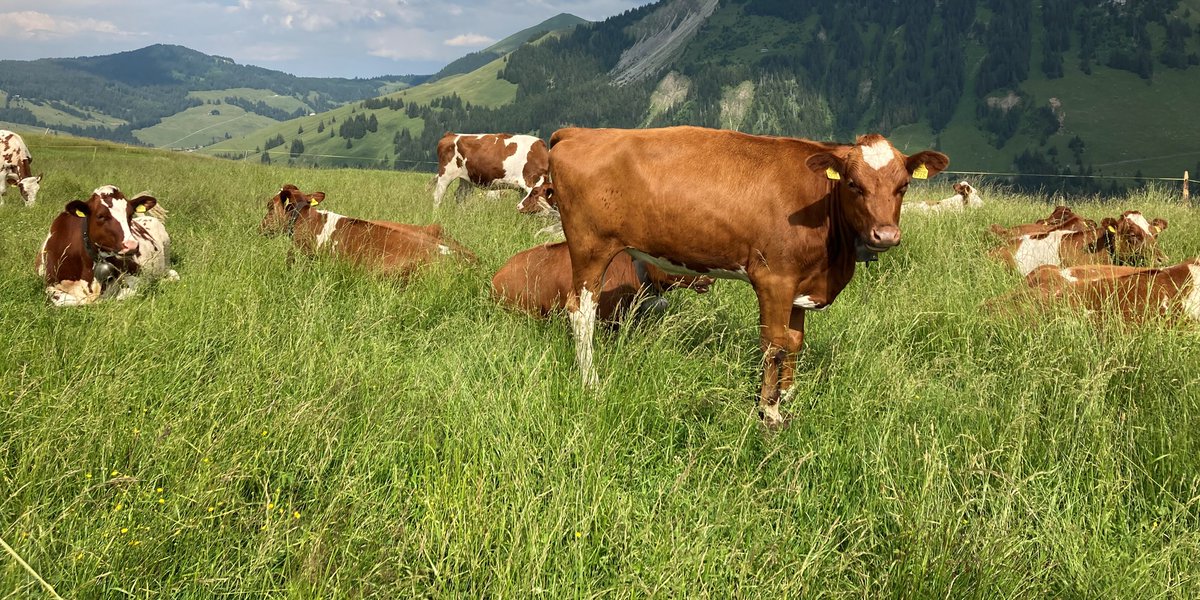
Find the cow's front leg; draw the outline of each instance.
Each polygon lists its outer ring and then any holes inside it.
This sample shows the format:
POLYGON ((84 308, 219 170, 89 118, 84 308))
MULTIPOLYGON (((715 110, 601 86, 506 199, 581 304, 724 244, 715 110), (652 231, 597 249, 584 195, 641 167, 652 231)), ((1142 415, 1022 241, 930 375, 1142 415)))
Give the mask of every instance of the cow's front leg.
POLYGON ((779 283, 756 286, 760 309, 760 347, 763 358, 763 381, 758 400, 758 412, 765 425, 772 428, 781 427, 787 422, 780 410, 780 403, 783 393, 791 387, 796 356, 803 342, 803 311, 792 307, 791 291, 795 287, 779 283))

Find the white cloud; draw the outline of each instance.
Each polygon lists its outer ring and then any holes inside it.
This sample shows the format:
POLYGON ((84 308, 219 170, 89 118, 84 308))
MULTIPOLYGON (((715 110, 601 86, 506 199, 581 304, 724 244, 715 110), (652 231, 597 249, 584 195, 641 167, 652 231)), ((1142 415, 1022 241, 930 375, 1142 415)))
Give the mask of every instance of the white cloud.
POLYGON ((487 36, 473 33, 461 34, 452 38, 448 39, 443 42, 445 45, 457 47, 466 46, 474 46, 495 43, 495 39, 487 36))
POLYGON ((14 35, 19 39, 41 39, 64 38, 89 33, 100 33, 112 35, 131 35, 122 31, 112 22, 86 18, 75 18, 56 16, 34 11, 23 11, 19 12, 0 13, 0 23, 5 23, 8 29, 15 29, 14 35))
POLYGON ((437 52, 438 46, 427 31, 415 29, 394 28, 369 34, 364 40, 368 55, 393 60, 410 60, 417 59, 426 60, 439 58, 437 52))

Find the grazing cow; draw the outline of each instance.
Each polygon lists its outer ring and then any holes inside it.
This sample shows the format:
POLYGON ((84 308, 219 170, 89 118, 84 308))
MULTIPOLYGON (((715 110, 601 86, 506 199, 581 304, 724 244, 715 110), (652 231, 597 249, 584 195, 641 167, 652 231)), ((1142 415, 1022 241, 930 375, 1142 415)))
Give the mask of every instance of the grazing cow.
POLYGON ((305 194, 292 184, 286 184, 267 204, 267 212, 259 227, 264 234, 271 235, 286 232, 300 251, 311 256, 320 252, 334 255, 383 274, 403 277, 420 267, 447 256, 456 256, 475 262, 475 255, 444 234, 440 225, 417 226, 386 221, 363 220, 313 208, 325 199, 325 192, 305 194))
POLYGON ((902 212, 920 212, 931 213, 952 211, 960 212, 967 208, 977 208, 982 207, 983 203, 976 190, 966 180, 952 185, 956 194, 940 201, 906 203, 902 205, 902 212))
POLYGON ((1047 266, 1040 267, 1026 276, 1026 283, 1031 289, 1035 301, 1044 306, 1061 303, 1102 314, 1108 309, 1114 310, 1126 321, 1139 322, 1157 317, 1175 321, 1180 317, 1200 322, 1200 259, 1193 259, 1176 265, 1160 268, 1119 267, 1092 265, 1063 269, 1047 266))
POLYGON ((545 192, 549 179, 547 174, 548 154, 546 144, 535 136, 506 134, 459 134, 447 132, 438 142, 437 149, 439 168, 434 195, 434 207, 438 207, 451 182, 457 179, 462 180, 456 193, 456 201, 461 202, 468 190, 468 183, 483 186, 498 186, 519 189, 525 194, 517 207, 525 212, 538 212, 539 200, 545 202, 548 197, 545 192))
POLYGON ((87 201, 70 201, 53 222, 35 262, 35 268, 46 284, 46 293, 55 306, 91 304, 104 294, 115 295, 118 300, 134 295, 143 278, 164 277, 169 280, 178 280, 178 274, 169 267, 170 239, 160 219, 147 212, 157 207, 157 199, 143 192, 130 200, 115 186, 107 185, 95 189, 87 201))
POLYGON ((1098 228, 1081 231, 1058 229, 1046 233, 1026 235, 1011 241, 1005 246, 993 251, 992 255, 1014 267, 1023 277, 1041 265, 1070 266, 1093 264, 1138 265, 1148 260, 1159 261, 1166 259, 1157 248, 1157 235, 1167 227, 1167 221, 1158 218, 1148 222, 1139 211, 1126 211, 1119 219, 1105 218, 1098 228))
POLYGON ((1038 220, 1030 224, 1019 225, 1009 228, 996 224, 990 225, 990 230, 1000 238, 1011 241, 1026 235, 1032 235, 1045 234, 1055 230, 1076 231, 1088 231, 1096 229, 1098 226, 1096 222, 1076 214, 1068 206, 1057 206, 1047 218, 1038 220))
POLYGON ((592 335, 601 280, 613 256, 622 251, 666 271, 749 281, 758 296, 764 371, 758 410, 767 426, 783 425, 779 402, 792 388, 797 353, 802 348, 805 311, 827 308, 851 280, 857 260, 866 260, 901 243, 900 206, 912 178, 925 178, 946 169, 948 157, 932 150, 905 157, 880 135, 864 135, 853 144, 837 144, 692 127, 634 130, 570 128, 559 130, 551 138, 550 172, 573 267, 573 289, 567 303, 576 343, 576 356, 585 386, 598 381, 592 365, 592 335))
MULTIPOLYGON (((502 301, 537 316, 545 317, 564 307, 572 286, 572 272, 570 256, 566 241, 534 247, 521 252, 511 258, 501 267, 492 280, 492 294, 502 301)), ((679 287, 691 288, 700 293, 706 292, 713 281, 710 277, 676 276, 670 275, 651 265, 632 259, 628 254, 622 253, 614 257, 607 269, 598 302, 599 317, 606 322, 619 322, 639 296, 652 296, 656 299, 650 306, 660 309, 665 307, 665 300, 660 296, 663 292, 679 287)))
POLYGON ((35 202, 40 186, 42 175, 32 176, 31 167, 32 157, 22 138, 16 133, 6 130, 0 130, 0 205, 3 205, 3 197, 8 185, 13 184, 17 186, 26 206, 32 206, 35 202))

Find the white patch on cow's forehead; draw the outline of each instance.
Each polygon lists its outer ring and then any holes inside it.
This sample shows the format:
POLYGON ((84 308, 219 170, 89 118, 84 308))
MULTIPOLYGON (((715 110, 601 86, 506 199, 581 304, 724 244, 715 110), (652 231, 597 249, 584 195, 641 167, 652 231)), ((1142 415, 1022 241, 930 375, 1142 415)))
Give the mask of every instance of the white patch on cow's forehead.
POLYGON ((1125 215, 1125 218, 1144 231, 1147 235, 1154 236, 1149 223, 1142 214, 1136 212, 1125 215))
POLYGON ((114 196, 120 194, 120 190, 116 186, 110 185, 106 185, 95 189, 93 192, 94 195, 103 196, 114 196))
POLYGON ((321 231, 316 238, 316 247, 321 248, 328 243, 335 231, 339 221, 344 218, 342 215, 327 211, 316 211, 323 216, 325 220, 321 231))
POLYGON ((122 241, 136 241, 133 236, 130 226, 128 216, 128 203, 126 199, 122 198, 112 198, 109 205, 113 217, 120 225, 122 232, 122 241))
POLYGON ((895 153, 890 143, 885 140, 879 140, 870 146, 864 145, 860 147, 864 161, 875 170, 879 170, 891 163, 894 158, 895 153))

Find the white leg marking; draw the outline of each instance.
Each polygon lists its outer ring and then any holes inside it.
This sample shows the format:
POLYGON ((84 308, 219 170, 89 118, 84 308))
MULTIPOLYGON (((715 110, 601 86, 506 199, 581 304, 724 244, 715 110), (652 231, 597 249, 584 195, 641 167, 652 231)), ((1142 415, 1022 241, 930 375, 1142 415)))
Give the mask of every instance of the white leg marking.
POLYGON ((595 387, 598 383, 598 378, 593 363, 593 336, 597 314, 597 305, 590 290, 584 289, 580 295, 579 310, 571 312, 569 316, 575 341, 577 364, 581 372, 582 382, 585 387, 595 387))

